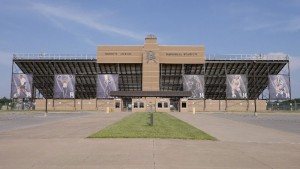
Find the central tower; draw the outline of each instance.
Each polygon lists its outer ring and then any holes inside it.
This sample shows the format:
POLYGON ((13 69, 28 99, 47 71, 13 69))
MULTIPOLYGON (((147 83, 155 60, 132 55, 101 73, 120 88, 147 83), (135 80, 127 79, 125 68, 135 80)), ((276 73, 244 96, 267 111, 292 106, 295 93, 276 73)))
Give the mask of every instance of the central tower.
POLYGON ((159 82, 160 84, 159 77, 160 79, 159 72, 160 65, 159 60, 159 47, 157 41, 157 37, 154 35, 148 35, 145 39, 145 41, 143 49, 142 65, 143 65, 142 85, 142 90, 145 91, 159 91, 160 89, 159 82))

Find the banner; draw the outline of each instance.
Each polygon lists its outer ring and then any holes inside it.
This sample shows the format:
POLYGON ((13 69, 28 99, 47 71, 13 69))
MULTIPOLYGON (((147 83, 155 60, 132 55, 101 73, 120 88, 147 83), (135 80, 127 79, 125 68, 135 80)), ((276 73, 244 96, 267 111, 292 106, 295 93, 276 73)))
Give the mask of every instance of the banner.
POLYGON ((247 90, 248 84, 247 76, 246 75, 238 74, 233 74, 231 75, 226 75, 226 95, 227 99, 247 99, 248 97, 247 93, 248 89, 247 90))
POLYGON ((13 74, 12 77, 11 94, 11 98, 16 98, 20 99, 27 98, 31 98, 32 96, 31 97, 32 88, 32 84, 33 78, 31 74, 13 74))
POLYGON ((111 98, 110 93, 110 91, 117 91, 118 89, 118 75, 116 74, 99 74, 101 75, 97 75, 97 98, 111 98))
POLYGON ((204 75, 183 75, 183 90, 186 91, 191 91, 192 95, 190 98, 200 99, 204 99, 205 98, 204 94, 205 92, 204 87, 205 89, 204 75))
POLYGON ((59 74, 54 76, 54 98, 67 99, 71 98, 75 98, 75 75, 69 74, 59 74))
POLYGON ((279 100, 285 100, 290 99, 290 84, 289 77, 286 75, 269 75, 269 89, 270 99, 279 100))

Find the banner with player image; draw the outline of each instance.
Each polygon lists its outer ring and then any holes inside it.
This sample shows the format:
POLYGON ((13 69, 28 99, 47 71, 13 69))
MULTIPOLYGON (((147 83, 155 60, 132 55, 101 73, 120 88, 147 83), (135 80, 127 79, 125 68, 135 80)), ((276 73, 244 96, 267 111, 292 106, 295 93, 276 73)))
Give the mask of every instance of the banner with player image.
POLYGON ((66 99, 75 98, 75 82, 76 78, 75 75, 71 74, 58 74, 54 76, 54 98, 66 99))
POLYGON ((110 95, 110 91, 118 91, 118 75, 116 74, 100 74, 98 75, 97 76, 97 98, 113 98, 110 95))
POLYGON ((269 75, 269 89, 270 99, 279 100, 286 100, 290 99, 290 85, 289 76, 287 75, 269 75))
POLYGON ((248 97, 247 90, 248 92, 248 80, 246 75, 240 74, 232 74, 230 75, 226 75, 226 95, 227 99, 247 99, 248 97))
POLYGON ((12 77, 11 94, 11 98, 16 98, 20 99, 27 98, 32 98, 31 91, 32 93, 32 86, 33 78, 32 74, 13 74, 12 77))
POLYGON ((205 90, 204 91, 205 87, 204 75, 183 75, 183 90, 186 91, 191 91, 192 95, 190 98, 199 99, 203 99, 206 97, 204 96, 205 90))

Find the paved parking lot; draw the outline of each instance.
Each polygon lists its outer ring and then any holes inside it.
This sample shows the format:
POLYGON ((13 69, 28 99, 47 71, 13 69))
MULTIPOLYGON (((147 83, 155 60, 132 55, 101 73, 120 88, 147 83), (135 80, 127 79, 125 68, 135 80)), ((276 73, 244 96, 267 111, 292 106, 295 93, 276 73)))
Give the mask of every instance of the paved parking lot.
POLYGON ((296 114, 297 113, 258 113, 257 116, 254 116, 253 113, 214 113, 213 116, 227 119, 245 123, 271 128, 282 131, 291 132, 291 133, 300 134, 300 113, 296 114))
POLYGON ((209 169, 257 168, 268 169, 275 168, 296 169, 300 168, 300 136, 298 132, 288 131, 294 123, 284 122, 284 129, 278 128, 276 124, 281 119, 287 121, 297 118, 296 115, 276 116, 270 115, 262 118, 257 121, 247 114, 199 113, 195 115, 187 113, 170 113, 178 118, 187 122, 199 128, 216 137, 219 141, 211 141, 164 139, 88 139, 87 136, 117 121, 132 113, 109 113, 111 114, 93 112, 85 113, 52 113, 46 118, 41 114, 0 114, 0 123, 5 122, 8 126, 0 132, 0 169, 27 168, 33 169, 46 168, 52 169, 57 168, 94 168, 129 169, 140 168, 163 169, 172 168, 209 169), (267 126, 263 126, 260 120, 264 120, 271 124, 267 126))
POLYGON ((91 113, 78 112, 80 113, 68 113, 64 112, 58 113, 59 112, 53 113, 49 113, 45 114, 44 112, 0 112, 0 132, 9 131, 24 128, 28 128, 43 125, 50 123, 67 120, 78 117, 86 116, 90 114, 91 113))

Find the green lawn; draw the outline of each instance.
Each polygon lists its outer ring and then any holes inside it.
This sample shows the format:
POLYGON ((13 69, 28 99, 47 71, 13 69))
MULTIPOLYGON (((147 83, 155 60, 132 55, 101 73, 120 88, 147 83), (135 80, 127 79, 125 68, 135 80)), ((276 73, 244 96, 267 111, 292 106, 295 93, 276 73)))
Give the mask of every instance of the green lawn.
POLYGON ((189 139, 212 140, 216 140, 215 138, 192 126, 166 113, 154 112, 154 125, 152 128, 150 125, 150 114, 143 112, 138 112, 126 117, 119 121, 92 135, 88 138, 160 138, 183 139, 189 139))

